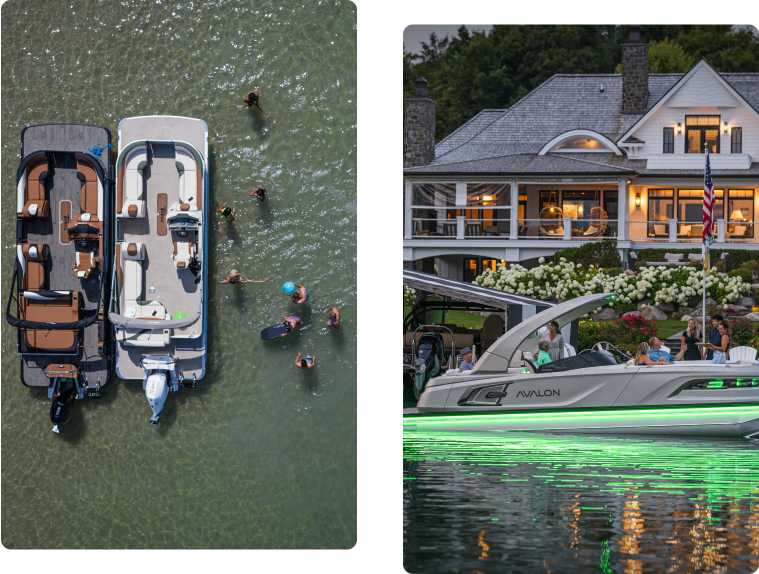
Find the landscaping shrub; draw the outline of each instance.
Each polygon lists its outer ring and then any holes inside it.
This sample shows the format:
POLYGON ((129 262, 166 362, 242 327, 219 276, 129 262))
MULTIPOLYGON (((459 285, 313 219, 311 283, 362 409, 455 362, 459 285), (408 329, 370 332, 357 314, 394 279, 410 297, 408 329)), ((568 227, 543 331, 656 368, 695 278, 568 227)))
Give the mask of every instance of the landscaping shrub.
POLYGON ((636 269, 639 273, 643 268, 649 267, 647 262, 642 260, 639 260, 635 262, 635 265, 636 269))
MULTIPOLYGON (((733 270, 756 257, 756 252, 745 250, 737 250, 729 249, 719 250, 711 249, 710 256, 713 265, 720 260, 723 253, 729 253, 731 256, 733 270)), ((683 254, 683 258, 687 259, 688 254, 693 253, 701 253, 701 248, 691 249, 683 249, 652 248, 648 249, 643 249, 637 252, 638 258, 653 261, 664 261, 664 253, 678 253, 683 254)))
MULTIPOLYGON (((673 268, 655 267, 644 267, 635 278, 623 273, 614 276, 607 274, 600 276, 597 268, 567 261, 563 256, 556 263, 549 265, 541 258, 539 266, 529 270, 518 264, 497 267, 495 272, 488 269, 472 283, 500 290, 545 300, 565 300, 592 293, 616 293, 620 296, 607 304, 615 308, 621 304, 637 303, 647 299, 653 304, 666 303, 697 305, 702 296, 703 270, 686 266, 673 268)), ((726 278, 713 272, 706 279, 707 295, 722 305, 738 300, 751 287, 739 276, 726 278)))
POLYGON ((554 262, 559 261, 562 256, 567 261, 589 267, 597 265, 604 269, 618 268, 622 269, 622 262, 617 247, 616 241, 612 239, 596 242, 591 242, 579 247, 574 247, 561 250, 555 253, 553 257, 554 262))
POLYGON ((756 349, 756 344, 759 343, 759 330, 754 327, 753 323, 746 319, 742 318, 732 323, 731 328, 732 328, 733 346, 749 346, 756 349))
POLYGON ((728 277, 740 277, 743 282, 749 284, 753 283, 753 269, 745 267, 741 267, 728 273, 728 277))
POLYGON ((596 343, 601 340, 599 336, 600 323, 592 319, 582 319, 579 321, 578 336, 578 346, 577 350, 578 354, 582 350, 591 348, 596 343))
POLYGON ((639 316, 633 315, 621 318, 611 323, 606 323, 600 326, 598 336, 598 340, 607 341, 614 344, 619 348, 628 352, 634 355, 637 351, 638 345, 642 342, 648 342, 650 338, 656 336, 658 332, 658 325, 654 322, 639 316))
POLYGON ((416 299, 416 295, 415 290, 409 287, 404 286, 404 306, 413 306, 416 299))

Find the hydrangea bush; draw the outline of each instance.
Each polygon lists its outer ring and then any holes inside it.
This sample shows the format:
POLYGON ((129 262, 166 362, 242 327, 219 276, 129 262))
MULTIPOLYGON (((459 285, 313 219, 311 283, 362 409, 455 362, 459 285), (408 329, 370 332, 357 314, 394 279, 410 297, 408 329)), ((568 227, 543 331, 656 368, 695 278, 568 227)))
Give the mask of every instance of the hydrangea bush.
MULTIPOLYGON (((472 283, 508 292, 533 297, 538 299, 563 301, 582 295, 603 292, 613 292, 619 295, 618 300, 609 304, 613 307, 619 304, 635 303, 648 298, 653 304, 674 303, 685 305, 695 298, 701 299, 703 292, 702 285, 704 270, 686 266, 674 268, 660 267, 646 267, 635 277, 622 273, 611 275, 599 273, 599 269, 569 262, 563 257, 557 262, 548 265, 541 256, 539 266, 529 270, 518 264, 502 267, 499 263, 495 272, 489 268, 472 283)), ((740 277, 724 277, 716 272, 716 268, 712 268, 712 272, 706 279, 707 295, 724 305, 737 300, 752 287, 740 277)))
POLYGON ((413 306, 415 301, 416 293, 414 289, 409 287, 404 286, 404 306, 413 306))

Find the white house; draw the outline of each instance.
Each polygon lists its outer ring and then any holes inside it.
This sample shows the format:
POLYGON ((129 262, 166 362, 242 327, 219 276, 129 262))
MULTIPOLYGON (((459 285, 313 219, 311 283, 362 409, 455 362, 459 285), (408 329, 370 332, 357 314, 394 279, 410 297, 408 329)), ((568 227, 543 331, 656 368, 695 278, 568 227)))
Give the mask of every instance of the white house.
POLYGON ((640 42, 640 27, 631 27, 630 43, 623 45, 623 74, 554 75, 508 110, 484 110, 434 147, 434 102, 426 97, 426 81, 418 79, 416 98, 407 99, 404 135, 404 262, 437 261, 440 275, 468 281, 498 262, 517 262, 555 253, 559 249, 614 237, 625 262, 629 251, 649 247, 699 246, 701 241, 705 147, 708 147, 715 193, 716 248, 759 249, 759 73, 718 73, 703 59, 686 74, 648 74, 648 47, 640 42))

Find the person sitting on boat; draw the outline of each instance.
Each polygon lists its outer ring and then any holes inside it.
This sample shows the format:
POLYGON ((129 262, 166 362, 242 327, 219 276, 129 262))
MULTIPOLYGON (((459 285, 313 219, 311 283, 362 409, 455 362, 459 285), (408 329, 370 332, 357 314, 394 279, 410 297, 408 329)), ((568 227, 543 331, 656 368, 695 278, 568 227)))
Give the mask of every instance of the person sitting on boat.
POLYGON ((298 354, 295 360, 295 366, 301 369, 309 369, 314 368, 315 364, 315 356, 309 355, 307 354, 305 358, 301 360, 300 358, 302 353, 298 353, 298 354))
MULTIPOLYGON (((541 340, 547 340, 549 344, 548 354, 550 355, 552 362, 566 357, 564 349, 565 343, 562 335, 559 331, 559 323, 555 320, 548 323, 546 333, 542 336, 541 340)), ((535 355, 538 355, 540 350, 538 346, 535 351, 535 355)))
POLYGON ((251 192, 250 192, 249 196, 254 196, 259 202, 263 202, 266 196, 266 189, 261 187, 257 187, 256 189, 251 192))
POLYGON ((459 357, 463 358, 459 368, 461 372, 473 369, 477 361, 472 361, 472 351, 470 347, 465 347, 459 351, 459 357))
MULTIPOLYGON (((716 312, 711 318, 712 327, 708 334, 709 341, 707 341, 713 345, 720 345, 721 339, 721 334, 719 330, 719 325, 723 320, 723 316, 716 312)), ((707 360, 713 360, 714 356, 714 350, 706 345, 707 350, 705 358, 707 360)))
POLYGON ((722 320, 719 324, 718 327, 720 335, 720 342, 718 346, 712 343, 707 343, 706 347, 710 349, 714 352, 712 362, 714 364, 725 364, 729 350, 732 337, 730 325, 726 320, 722 320))
POLYGON ((222 281, 223 284, 236 283, 248 282, 248 280, 243 274, 239 273, 236 269, 232 269, 229 273, 225 280, 222 281))
POLYGON ((221 213, 224 219, 228 221, 235 221, 235 214, 236 208, 232 207, 224 207, 228 204, 225 202, 217 211, 221 213))
POLYGON ((329 316, 329 320, 327 325, 339 330, 340 314, 338 308, 333 306, 328 310, 329 316))
POLYGON ((244 99, 244 103, 246 103, 248 108, 252 106, 258 107, 259 98, 259 94, 254 91, 249 92, 244 99))
POLYGON ((650 358, 649 354, 650 348, 648 343, 642 342, 639 345, 638 350, 635 356, 634 361, 634 365, 648 365, 667 364, 668 362, 664 357, 660 357, 655 361, 650 358))
POLYGON ((284 336, 293 332, 296 327, 300 322, 300 317, 292 315, 294 316, 285 316, 284 321, 280 324, 286 326, 287 332, 279 336, 284 336))
POLYGON ((553 362, 549 353, 549 343, 546 339, 541 339, 538 344, 539 351, 537 359, 536 364, 539 367, 544 364, 553 362))
POLYGON ((663 358, 666 362, 671 363, 675 361, 675 356, 665 351, 661 350, 661 343, 658 337, 653 337, 649 339, 649 349, 650 349, 648 353, 649 357, 652 361, 659 362, 659 358, 663 358))
POLYGON ((283 286, 283 291, 290 296, 293 302, 297 304, 305 303, 308 301, 310 294, 305 286, 288 281, 283 286))

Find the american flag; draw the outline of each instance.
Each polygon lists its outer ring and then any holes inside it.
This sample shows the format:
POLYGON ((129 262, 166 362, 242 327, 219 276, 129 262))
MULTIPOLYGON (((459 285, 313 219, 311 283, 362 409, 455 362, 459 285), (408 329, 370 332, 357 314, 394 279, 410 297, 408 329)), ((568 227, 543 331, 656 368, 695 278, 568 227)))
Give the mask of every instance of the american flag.
POLYGON ((713 232, 714 221, 713 218, 713 206, 715 201, 713 184, 710 170, 709 153, 707 148, 706 155, 706 164, 705 169, 704 192, 703 215, 703 231, 702 235, 703 241, 707 246, 714 243, 713 232))

